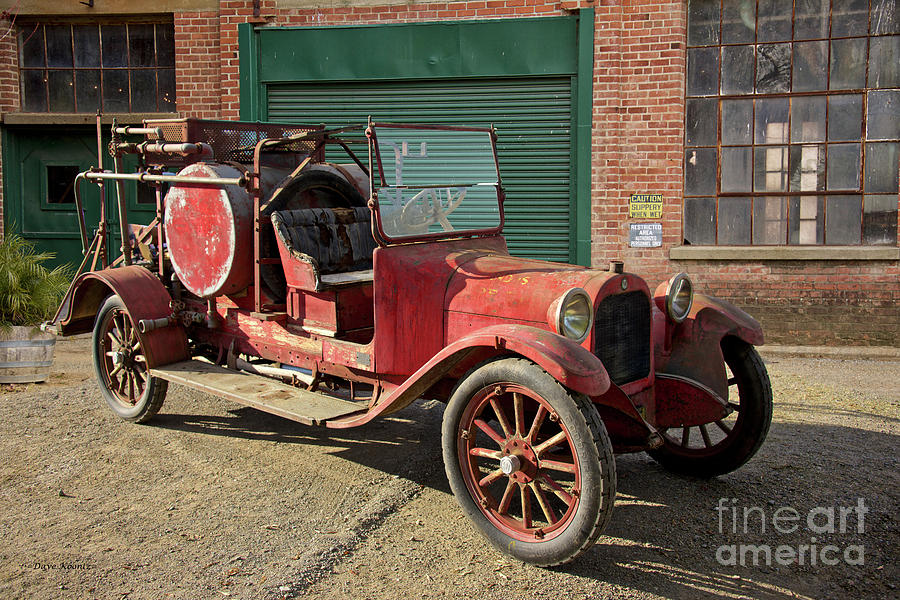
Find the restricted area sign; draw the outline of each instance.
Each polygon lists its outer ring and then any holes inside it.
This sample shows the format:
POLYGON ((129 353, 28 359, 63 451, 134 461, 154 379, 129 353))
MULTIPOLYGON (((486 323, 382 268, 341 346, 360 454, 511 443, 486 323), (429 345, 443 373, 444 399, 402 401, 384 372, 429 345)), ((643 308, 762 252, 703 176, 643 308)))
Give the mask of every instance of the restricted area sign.
POLYGON ((633 248, 653 248, 662 246, 662 223, 631 223, 629 234, 629 246, 633 248))
POLYGON ((662 194, 631 194, 629 204, 629 217, 640 219, 660 219, 662 216, 662 211, 663 199, 662 194))

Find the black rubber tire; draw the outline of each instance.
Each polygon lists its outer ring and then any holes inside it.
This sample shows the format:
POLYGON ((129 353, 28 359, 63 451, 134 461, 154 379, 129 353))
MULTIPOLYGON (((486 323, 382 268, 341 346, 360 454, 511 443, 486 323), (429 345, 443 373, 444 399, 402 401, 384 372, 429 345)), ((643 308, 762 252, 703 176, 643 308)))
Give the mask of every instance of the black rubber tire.
POLYGON ((479 365, 461 379, 450 399, 443 418, 442 445, 446 473, 452 490, 464 513, 497 549, 522 561, 540 566, 554 566, 569 562, 593 546, 610 520, 616 493, 616 477, 615 460, 609 437, 596 409, 587 397, 569 391, 534 363, 520 358, 502 358, 479 365), (560 533, 551 539, 532 542, 517 540, 501 530, 489 521, 467 487, 458 458, 458 427, 469 402, 480 389, 502 383, 518 384, 537 393, 559 414, 559 421, 565 424, 571 436, 573 451, 577 452, 581 482, 578 504, 569 522, 560 533))
MULTIPOLYGON (((111 385, 113 378, 110 374, 114 363, 105 353, 113 350, 113 341, 107 336, 112 319, 119 319, 126 329, 135 327, 120 297, 114 294, 106 300, 97 315, 92 338, 92 352, 94 369, 102 396, 113 412, 123 420, 140 423, 148 422, 160 409, 166 396, 168 381, 149 375, 146 369, 146 361, 142 362, 129 360, 130 368, 124 368, 122 372, 130 372, 134 382, 142 377, 144 382, 142 391, 136 395, 134 405, 118 395, 111 385), (139 375, 134 375, 133 370, 140 371, 139 375)), ((139 349, 133 356, 144 356, 139 349)))
MULTIPOLYGON (((268 216, 277 211, 319 207, 330 208, 349 208, 357 206, 365 206, 367 201, 354 186, 342 176, 334 172, 326 165, 313 165, 308 166, 292 180, 286 183, 284 188, 275 199, 261 206, 261 214, 268 216)), ((281 264, 265 264, 260 266, 260 275, 268 293, 278 302, 284 301, 286 294, 286 282, 281 264)), ((279 253, 272 228, 268 226, 262 228, 260 238, 261 256, 279 257, 279 253)))
MULTIPOLYGON (((737 338, 730 337, 723 340, 722 345, 724 359, 736 380, 739 399, 738 417, 731 432, 722 440, 713 446, 713 452, 684 449, 664 436, 665 443, 662 447, 648 452, 652 458, 669 470, 678 473, 697 477, 708 478, 732 472, 750 460, 759 449, 766 437, 771 424, 773 409, 773 397, 770 381, 763 361, 753 346, 737 338)), ((729 402, 734 402, 734 398, 729 398, 729 402)))

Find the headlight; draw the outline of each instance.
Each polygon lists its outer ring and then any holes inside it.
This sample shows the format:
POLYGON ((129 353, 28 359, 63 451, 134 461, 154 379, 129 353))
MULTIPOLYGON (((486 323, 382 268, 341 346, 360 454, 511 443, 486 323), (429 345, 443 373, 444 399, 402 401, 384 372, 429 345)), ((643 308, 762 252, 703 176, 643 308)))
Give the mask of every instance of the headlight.
POLYGON ((679 273, 669 280, 666 293, 666 311, 669 317, 676 323, 681 323, 688 315, 692 307, 693 295, 693 285, 686 273, 679 273))
POLYGON ((556 318, 556 326, 557 332, 579 343, 585 341, 593 323, 593 311, 592 302, 586 291, 580 288, 571 288, 559 301, 556 318))

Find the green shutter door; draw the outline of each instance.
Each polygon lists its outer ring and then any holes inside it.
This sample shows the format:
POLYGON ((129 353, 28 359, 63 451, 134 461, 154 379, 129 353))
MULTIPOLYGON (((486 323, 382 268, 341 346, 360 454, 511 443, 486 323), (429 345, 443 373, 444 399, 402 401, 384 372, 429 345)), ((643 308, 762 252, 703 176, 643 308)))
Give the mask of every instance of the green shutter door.
POLYGON ((497 128, 501 176, 507 192, 505 232, 511 252, 517 255, 566 262, 570 261, 570 230, 572 186, 572 102, 573 76, 519 77, 479 79, 409 80, 401 82, 363 81, 343 83, 302 83, 268 84, 265 107, 267 120, 306 123, 324 123, 330 126, 365 123, 369 116, 381 121, 451 124, 493 125, 497 128))

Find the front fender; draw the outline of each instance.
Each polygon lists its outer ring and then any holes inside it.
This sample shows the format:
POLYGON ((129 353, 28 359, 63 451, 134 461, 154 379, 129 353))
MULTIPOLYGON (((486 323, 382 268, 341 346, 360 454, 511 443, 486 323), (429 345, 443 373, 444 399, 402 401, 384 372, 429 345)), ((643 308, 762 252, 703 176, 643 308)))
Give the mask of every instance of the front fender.
MULTIPOLYGON (((63 336, 90 332, 93 328, 95 317, 105 299, 111 294, 118 295, 122 300, 134 324, 143 319, 155 319, 167 317, 172 313, 168 291, 158 279, 145 268, 138 266, 127 266, 118 268, 87 272, 78 277, 70 287, 54 320, 63 336)), ((138 335, 150 368, 157 367, 189 358, 186 332, 180 324, 174 324, 138 335)))
POLYGON ((601 361, 585 348, 557 334, 533 327, 520 325, 498 325, 485 328, 459 339, 448 345, 433 357, 383 400, 363 415, 344 420, 328 421, 327 426, 337 428, 345 428, 364 424, 378 416, 391 413, 408 406, 475 351, 492 349, 498 354, 517 354, 534 362, 567 388, 590 397, 601 396, 611 387, 610 379, 601 361))
MULTIPOLYGON (((697 293, 694 297, 692 308, 687 318, 672 329, 671 344, 656 344, 655 366, 658 372, 674 375, 695 381, 710 389, 722 398, 727 398, 727 382, 721 343, 726 336, 736 337, 752 345, 763 345, 764 337, 760 324, 750 315, 741 309, 721 299, 697 293), (668 345, 669 352, 664 349, 668 345)), ((671 324, 667 319, 666 326, 670 328, 671 324)))

